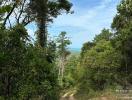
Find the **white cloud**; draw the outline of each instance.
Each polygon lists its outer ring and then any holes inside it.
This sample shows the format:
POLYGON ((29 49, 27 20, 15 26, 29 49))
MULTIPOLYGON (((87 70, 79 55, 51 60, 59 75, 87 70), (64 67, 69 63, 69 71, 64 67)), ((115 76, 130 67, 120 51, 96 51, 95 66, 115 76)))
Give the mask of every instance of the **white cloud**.
MULTIPOLYGON (((109 2, 113 0, 102 0, 105 1, 100 4, 102 5, 97 6, 94 8, 88 9, 86 8, 82 9, 84 8, 80 8, 80 11, 84 12, 80 14, 81 15, 74 13, 76 14, 70 15, 72 14, 59 16, 57 19, 55 19, 54 23, 55 21, 54 25, 62 27, 60 26, 69 26, 74 27, 89 28, 85 26, 92 23, 91 22, 95 21, 93 22, 98 21, 96 20, 100 18, 97 17, 103 18, 104 16, 105 18, 110 16, 107 15, 110 15, 111 17, 111 14, 115 13, 115 7, 114 8, 112 7, 105 7, 108 6, 109 2), (113 11, 114 11, 114 12, 110 12, 113 11), (95 19, 96 17, 97 19, 95 19)), ((77 12, 76 10, 75 12, 77 12)))

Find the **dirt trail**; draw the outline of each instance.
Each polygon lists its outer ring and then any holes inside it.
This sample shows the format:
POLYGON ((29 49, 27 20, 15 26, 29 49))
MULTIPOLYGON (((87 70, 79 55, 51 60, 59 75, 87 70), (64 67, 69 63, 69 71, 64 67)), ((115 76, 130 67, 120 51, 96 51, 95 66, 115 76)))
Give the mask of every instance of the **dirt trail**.
POLYGON ((74 96, 74 93, 73 93, 67 92, 69 93, 64 94, 61 98, 60 100, 76 100, 74 96))
POLYGON ((68 97, 63 97, 59 100, 77 100, 73 97, 75 96, 72 96, 68 97))

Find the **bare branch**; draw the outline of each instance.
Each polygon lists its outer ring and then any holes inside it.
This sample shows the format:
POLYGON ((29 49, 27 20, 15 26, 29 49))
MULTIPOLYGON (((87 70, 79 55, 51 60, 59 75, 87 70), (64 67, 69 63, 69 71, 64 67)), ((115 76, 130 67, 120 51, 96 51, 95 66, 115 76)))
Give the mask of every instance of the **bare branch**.
POLYGON ((29 24, 29 23, 33 21, 30 19, 30 16, 26 16, 23 21, 22 24, 25 26, 29 24))
POLYGON ((24 0, 22 6, 21 11, 20 9, 20 13, 17 19, 19 20, 17 20, 19 24, 20 19, 24 9, 24 7, 26 0, 24 0))
POLYGON ((12 26, 10 20, 11 19, 8 19, 9 25, 10 23, 10 28, 12 28, 12 26))
POLYGON ((14 9, 15 19, 18 20, 17 18, 17 14, 14 9))

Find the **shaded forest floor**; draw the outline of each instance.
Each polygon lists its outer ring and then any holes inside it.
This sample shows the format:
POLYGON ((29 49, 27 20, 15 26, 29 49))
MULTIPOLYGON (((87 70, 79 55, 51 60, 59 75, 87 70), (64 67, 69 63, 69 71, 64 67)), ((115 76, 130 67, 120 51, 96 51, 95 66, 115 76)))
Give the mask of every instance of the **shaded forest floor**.
MULTIPOLYGON (((132 100, 132 97, 124 96, 124 97, 121 96, 121 97, 107 96, 107 97, 104 96, 104 97, 102 96, 103 97, 91 98, 91 99, 87 99, 87 100, 132 100)), ((69 96, 69 97, 62 97, 60 100, 79 100, 75 98, 74 96, 69 96)), ((82 100, 84 100, 83 98, 82 100)), ((81 99, 80 99, 81 100, 81 99)), ((86 100, 86 99, 85 100, 86 100)))
POLYGON ((87 99, 84 97, 86 96, 82 96, 78 98, 74 96, 76 94, 72 93, 74 94, 70 94, 70 92, 65 94, 61 97, 61 99, 59 100, 132 100, 132 93, 121 93, 117 94, 113 93, 105 93, 100 96, 88 98, 87 99), (85 98, 85 99, 84 99, 84 98, 85 98))

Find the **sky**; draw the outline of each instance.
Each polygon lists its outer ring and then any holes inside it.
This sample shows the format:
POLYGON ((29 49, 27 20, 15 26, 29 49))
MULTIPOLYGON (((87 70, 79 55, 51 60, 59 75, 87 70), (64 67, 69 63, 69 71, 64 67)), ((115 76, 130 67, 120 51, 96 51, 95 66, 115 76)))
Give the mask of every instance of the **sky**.
MULTIPOLYGON (((74 14, 63 14, 59 16, 55 19, 54 18, 54 23, 50 24, 48 27, 48 31, 50 35, 50 36, 55 37, 53 36, 58 36, 60 32, 64 31, 67 32, 67 35, 70 39, 72 43, 70 46, 70 48, 81 48, 84 43, 88 41, 92 41, 94 39, 95 35, 99 34, 103 28, 110 28, 112 21, 117 12, 116 9, 117 5, 119 4, 121 0, 71 0, 71 1, 73 5, 72 9, 74 12, 74 14)), ((36 27, 32 25, 28 26, 30 27, 28 31, 29 32, 32 37, 36 27)))

